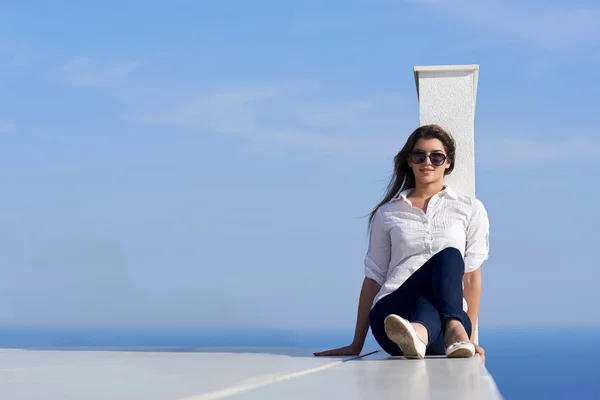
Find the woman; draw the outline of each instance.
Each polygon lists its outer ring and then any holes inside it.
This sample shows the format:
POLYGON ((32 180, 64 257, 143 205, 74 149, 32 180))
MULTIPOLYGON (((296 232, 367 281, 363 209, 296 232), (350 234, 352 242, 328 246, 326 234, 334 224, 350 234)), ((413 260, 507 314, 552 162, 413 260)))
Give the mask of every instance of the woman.
POLYGON ((365 263, 365 277, 360 295, 354 340, 351 345, 314 354, 315 356, 358 355, 362 350, 369 327, 380 346, 390 355, 421 359, 427 354, 451 357, 471 357, 478 352, 485 363, 484 350, 474 343, 474 324, 477 320, 481 290, 481 265, 489 256, 489 221, 485 207, 479 199, 459 194, 443 183, 443 178, 452 172, 455 162, 456 145, 452 137, 438 125, 421 126, 413 132, 402 149, 394 158, 394 173, 384 198, 370 214, 369 223, 370 238, 365 263))

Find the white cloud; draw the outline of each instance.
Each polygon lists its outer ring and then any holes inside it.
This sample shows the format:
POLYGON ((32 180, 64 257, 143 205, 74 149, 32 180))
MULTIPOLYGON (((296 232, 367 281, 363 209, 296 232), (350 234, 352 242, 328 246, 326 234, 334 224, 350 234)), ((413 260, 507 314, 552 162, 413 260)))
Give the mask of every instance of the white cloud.
POLYGON ((414 129, 414 124, 404 122, 409 119, 402 115, 402 96, 395 94, 376 95, 368 98, 336 103, 325 103, 316 96, 304 97, 302 91, 294 93, 272 85, 224 91, 202 96, 198 101, 172 108, 166 112, 156 112, 133 118, 138 122, 148 124, 185 127, 199 131, 228 134, 240 137, 250 141, 252 145, 260 144, 290 148, 298 148, 331 153, 360 155, 365 156, 387 154, 390 148, 396 149, 409 133, 406 129, 414 129))
POLYGON ((140 66, 140 62, 132 60, 123 60, 112 63, 102 63, 93 57, 79 57, 71 60, 64 64, 60 69, 61 76, 60 80, 64 83, 80 86, 103 86, 113 84, 140 66))
MULTIPOLYGON (((373 95, 353 100, 323 102, 318 95, 304 96, 302 91, 285 90, 272 84, 241 89, 221 91, 203 96, 196 102, 170 108, 165 112, 153 112, 134 118, 137 122, 153 125, 183 127, 205 134, 226 134, 242 138, 253 151, 292 149, 306 150, 318 154, 349 155, 355 160, 371 163, 378 160, 388 162, 400 149, 408 136, 418 124, 417 101, 410 106, 399 93, 373 95), (408 114, 414 110, 414 117, 408 114)), ((478 166, 493 167, 502 165, 527 166, 594 156, 600 153, 600 141, 584 136, 550 140, 527 138, 526 131, 521 137, 518 133, 513 138, 487 139, 476 139, 478 166)))
POLYGON ((600 45, 600 7, 586 9, 562 6, 534 4, 530 1, 466 0, 405 0, 406 2, 419 3, 437 13, 460 24, 467 24, 473 26, 482 32, 502 41, 509 41, 524 47, 563 52, 576 51, 600 45))

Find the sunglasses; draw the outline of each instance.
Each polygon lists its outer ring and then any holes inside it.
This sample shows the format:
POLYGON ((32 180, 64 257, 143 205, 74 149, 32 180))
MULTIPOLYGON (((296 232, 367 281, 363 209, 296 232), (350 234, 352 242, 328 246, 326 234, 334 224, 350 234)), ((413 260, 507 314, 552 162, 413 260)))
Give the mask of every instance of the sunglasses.
POLYGON ((445 154, 441 153, 432 153, 428 156, 424 151, 416 151, 409 153, 409 157, 412 162, 416 164, 422 164, 426 159, 428 157, 433 165, 437 166, 441 166, 445 162, 447 158, 445 154))

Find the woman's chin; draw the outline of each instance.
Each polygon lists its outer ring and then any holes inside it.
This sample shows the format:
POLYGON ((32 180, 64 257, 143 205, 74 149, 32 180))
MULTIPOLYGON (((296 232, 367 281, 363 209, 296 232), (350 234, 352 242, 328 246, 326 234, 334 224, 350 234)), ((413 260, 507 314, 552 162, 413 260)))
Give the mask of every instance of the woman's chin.
POLYGON ((419 176, 415 179, 421 183, 426 184, 431 184, 440 181, 440 179, 439 177, 431 176, 419 176))

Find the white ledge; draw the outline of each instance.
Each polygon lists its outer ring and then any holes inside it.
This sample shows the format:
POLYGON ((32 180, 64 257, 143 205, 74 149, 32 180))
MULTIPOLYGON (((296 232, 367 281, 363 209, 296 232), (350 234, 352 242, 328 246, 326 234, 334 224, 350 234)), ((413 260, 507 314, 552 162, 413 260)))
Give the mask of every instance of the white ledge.
POLYGON ((174 352, 122 351, 85 351, 0 349, 0 399, 39 399, 41 393, 46 400, 68 400, 98 398, 117 400, 134 399, 157 400, 167 399, 190 400, 213 400, 231 398, 243 400, 272 399, 393 399, 404 398, 497 400, 502 398, 493 380, 478 357, 467 359, 450 359, 443 357, 429 357, 424 360, 410 360, 390 357, 381 351, 365 351, 360 357, 312 357, 312 349, 282 348, 232 348, 226 349, 209 349, 174 352))
POLYGON ((415 66, 413 70, 416 87, 418 99, 420 99, 419 80, 420 73, 427 73, 432 74, 439 73, 450 73, 454 72, 463 73, 473 73, 473 108, 476 104, 476 95, 478 87, 479 65, 475 64, 466 64, 464 65, 449 65, 427 66, 415 66))
POLYGON ((465 65, 451 65, 429 66, 415 66, 414 69, 415 72, 426 71, 470 71, 479 70, 479 65, 475 64, 467 64, 465 65))

